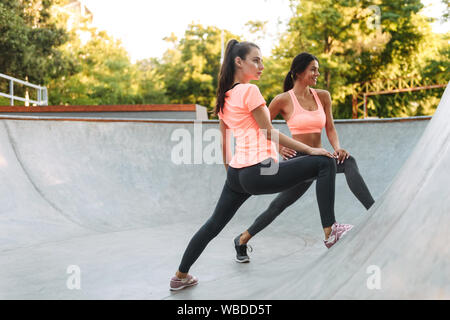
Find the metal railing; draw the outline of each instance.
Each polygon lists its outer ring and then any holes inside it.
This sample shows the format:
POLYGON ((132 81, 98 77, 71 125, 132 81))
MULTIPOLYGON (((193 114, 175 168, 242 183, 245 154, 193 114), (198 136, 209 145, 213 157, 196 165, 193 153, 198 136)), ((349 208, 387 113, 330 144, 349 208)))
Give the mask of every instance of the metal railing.
POLYGON ((14 100, 22 101, 22 102, 35 104, 40 106, 44 106, 48 105, 48 99, 47 88, 14 78, 4 74, 0 73, 0 78, 3 78, 9 81, 9 94, 0 92, 0 96, 5 97, 10 99, 10 105, 14 107, 14 100), (30 87, 37 90, 37 100, 33 100, 26 97, 25 98, 16 96, 14 94, 14 84, 15 82, 23 85, 27 87, 30 87))

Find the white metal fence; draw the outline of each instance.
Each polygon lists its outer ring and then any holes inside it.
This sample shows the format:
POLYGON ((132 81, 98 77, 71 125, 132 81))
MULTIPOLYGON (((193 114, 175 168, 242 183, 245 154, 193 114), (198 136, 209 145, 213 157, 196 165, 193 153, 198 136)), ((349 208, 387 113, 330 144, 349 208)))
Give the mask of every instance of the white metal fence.
POLYGON ((14 100, 22 101, 22 102, 35 104, 40 106, 44 106, 48 105, 48 101, 47 88, 14 78, 4 74, 0 73, 0 78, 3 78, 9 81, 9 94, 7 93, 0 92, 0 96, 10 99, 10 105, 13 106, 14 104, 14 100), (19 97, 14 95, 14 83, 18 83, 23 85, 37 90, 37 100, 33 100, 26 97, 19 97))

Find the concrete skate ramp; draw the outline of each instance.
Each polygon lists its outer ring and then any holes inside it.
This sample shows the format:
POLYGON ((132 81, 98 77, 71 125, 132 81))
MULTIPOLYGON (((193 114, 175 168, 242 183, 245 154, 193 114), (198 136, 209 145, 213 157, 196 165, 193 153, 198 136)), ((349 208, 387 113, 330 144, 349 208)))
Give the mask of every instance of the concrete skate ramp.
MULTIPOLYGON (((22 118, 3 116, 0 120, 0 299, 239 299, 368 298, 449 298, 448 257, 449 170, 443 167, 450 157, 448 148, 449 132, 446 123, 449 116, 447 89, 440 106, 421 140, 417 143, 429 122, 425 117, 405 121, 336 121, 342 146, 357 159, 360 170, 377 203, 367 212, 348 189, 343 175, 338 175, 336 185, 336 214, 338 221, 355 224, 354 230, 329 251, 324 246, 314 187, 253 240, 252 263, 242 265, 234 262, 233 238, 248 227, 276 195, 253 196, 243 205, 229 225, 209 245, 190 271, 202 281, 198 286, 176 293, 168 292, 168 280, 176 270, 189 239, 213 211, 225 179, 225 170, 221 164, 176 164, 171 160, 174 147, 178 145, 176 131, 192 139, 192 163, 194 159, 195 138, 204 137, 202 151, 211 143, 204 135, 217 132, 217 122, 115 120, 48 119, 44 117, 22 118), (382 288, 370 290, 366 283, 371 274, 366 273, 367 266, 379 267, 382 288), (79 270, 79 282, 73 280, 74 270, 79 270)), ((276 127, 287 134, 286 125, 277 122, 276 127)))

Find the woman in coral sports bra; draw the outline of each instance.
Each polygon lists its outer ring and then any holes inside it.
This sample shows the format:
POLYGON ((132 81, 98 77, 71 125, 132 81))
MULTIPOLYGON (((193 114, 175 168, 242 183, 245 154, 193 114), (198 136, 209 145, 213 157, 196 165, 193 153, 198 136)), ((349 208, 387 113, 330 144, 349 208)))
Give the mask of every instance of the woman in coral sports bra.
POLYGON ((252 43, 231 40, 227 45, 223 64, 220 71, 217 98, 216 113, 219 117, 223 141, 223 154, 227 177, 213 214, 195 234, 190 241, 184 253, 177 271, 170 281, 170 290, 180 290, 198 283, 197 278, 187 273, 211 240, 218 235, 243 203, 252 195, 278 193, 310 180, 316 178, 317 200, 326 238, 331 238, 334 244, 348 228, 348 225, 338 224, 335 219, 334 206, 336 163, 333 155, 323 148, 315 148, 280 133, 271 124, 270 113, 257 86, 249 82, 253 80, 259 80, 263 70, 262 57, 259 47, 252 43), (282 145, 288 148, 310 155, 306 157, 299 157, 278 163, 277 144, 282 145), (233 132, 236 142, 235 153, 228 165, 227 157, 230 153, 229 132, 233 132))
MULTIPOLYGON (((293 139, 315 148, 322 148, 321 135, 322 129, 325 128, 330 143, 335 150, 334 154, 337 166, 337 173, 344 173, 349 187, 352 192, 367 210, 371 207, 374 201, 360 173, 355 159, 345 150, 341 148, 333 120, 331 105, 331 98, 329 92, 325 90, 317 90, 310 87, 316 85, 319 74, 319 65, 318 60, 315 56, 304 52, 295 57, 284 82, 284 92, 273 99, 269 107, 272 120, 280 113, 286 121, 292 135, 293 139)), ((294 187, 280 193, 272 202, 266 211, 259 215, 252 225, 244 232, 235 238, 236 262, 248 262, 249 258, 247 254, 247 241, 268 225, 285 209, 299 199, 308 189, 315 179, 299 183, 294 187)), ((281 147, 280 152, 284 159, 308 156, 304 153, 281 147)), ((325 240, 325 245, 329 248, 333 243, 325 240)))

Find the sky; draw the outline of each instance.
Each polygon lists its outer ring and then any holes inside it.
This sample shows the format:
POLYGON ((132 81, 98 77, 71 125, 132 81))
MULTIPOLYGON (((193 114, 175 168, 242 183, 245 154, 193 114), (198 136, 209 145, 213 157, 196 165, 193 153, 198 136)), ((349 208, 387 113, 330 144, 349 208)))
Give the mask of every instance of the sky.
MULTIPOLYGON (((198 23, 204 26, 213 25, 241 36, 246 40, 256 42, 261 48, 263 56, 269 56, 276 43, 277 36, 286 29, 287 22, 292 15, 288 0, 229 0, 223 1, 213 0, 81 0, 94 15, 93 25, 99 29, 104 30, 113 37, 120 40, 125 48, 129 53, 132 61, 153 57, 160 58, 171 45, 162 39, 174 33, 180 40, 190 23, 198 23), (256 39, 254 35, 249 33, 246 23, 255 20, 268 21, 266 37, 262 39, 256 39)), ((438 18, 443 10, 440 0, 421 0, 427 7, 425 14, 438 18)), ((436 32, 449 31, 449 24, 441 25, 437 23, 432 29, 436 32)))

